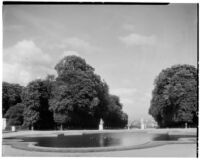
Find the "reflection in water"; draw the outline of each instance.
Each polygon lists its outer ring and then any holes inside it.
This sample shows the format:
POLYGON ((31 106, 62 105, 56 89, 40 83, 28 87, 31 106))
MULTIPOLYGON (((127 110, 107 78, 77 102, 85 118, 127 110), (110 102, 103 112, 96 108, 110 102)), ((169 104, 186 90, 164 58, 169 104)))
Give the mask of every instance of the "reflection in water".
POLYGON ((104 135, 103 134, 99 134, 99 146, 102 147, 104 146, 104 135))
POLYGON ((195 135, 175 135, 161 134, 156 134, 158 135, 154 135, 152 138, 153 141, 176 141, 181 138, 197 138, 197 136, 195 135))
POLYGON ((66 148, 71 148, 92 147, 99 147, 118 146, 124 146, 135 145, 145 143, 150 140, 159 141, 164 141, 177 140, 178 138, 191 137, 196 137, 194 136, 183 136, 179 135, 173 136, 166 134, 159 134, 155 135, 144 133, 135 133, 128 132, 124 133, 101 133, 91 134, 75 135, 65 136, 64 134, 60 134, 56 137, 23 137, 19 138, 26 142, 37 142, 37 146, 49 147, 66 148))

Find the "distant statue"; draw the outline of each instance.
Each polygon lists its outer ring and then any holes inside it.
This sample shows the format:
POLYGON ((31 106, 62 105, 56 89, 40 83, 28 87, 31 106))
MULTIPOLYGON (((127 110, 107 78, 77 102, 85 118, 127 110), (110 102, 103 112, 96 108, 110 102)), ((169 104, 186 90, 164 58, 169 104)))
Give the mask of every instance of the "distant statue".
POLYGON ((185 124, 185 128, 188 128, 188 124, 186 122, 185 124))
POLYGON ((103 123, 104 123, 102 119, 100 119, 99 128, 99 130, 103 130, 103 123))
POLYGON ((145 125, 143 119, 144 118, 141 118, 140 123, 140 127, 141 129, 145 129, 145 125))
POLYGON ((6 118, 3 118, 3 125, 2 129, 5 130, 7 125, 6 122, 6 118))

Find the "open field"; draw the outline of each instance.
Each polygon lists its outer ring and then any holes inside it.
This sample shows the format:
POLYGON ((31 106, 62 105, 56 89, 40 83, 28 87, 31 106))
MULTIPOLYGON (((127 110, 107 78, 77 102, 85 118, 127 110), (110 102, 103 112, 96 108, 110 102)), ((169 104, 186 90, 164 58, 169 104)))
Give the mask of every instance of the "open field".
MULTIPOLYGON (((78 157, 76 156, 93 157, 196 157, 197 150, 197 146, 195 142, 191 143, 180 144, 178 143, 169 144, 165 144, 149 147, 147 148, 118 151, 95 152, 81 153, 71 153, 61 152, 63 153, 55 152, 45 152, 31 151, 18 149, 14 148, 9 145, 5 145, 3 144, 2 148, 2 152, 3 156, 68 156, 72 157, 70 156, 78 157)), ((101 131, 93 130, 85 130, 77 131, 79 130, 67 131, 23 131, 11 133, 3 133, 3 138, 17 136, 39 136, 44 135, 55 136, 59 133, 63 133, 66 135, 75 135, 85 133, 89 133, 110 132, 137 132, 158 133, 167 133, 173 135, 177 135, 175 134, 182 135, 195 135, 196 133, 196 129, 149 129, 141 130, 137 129, 139 130, 105 130, 101 131)))

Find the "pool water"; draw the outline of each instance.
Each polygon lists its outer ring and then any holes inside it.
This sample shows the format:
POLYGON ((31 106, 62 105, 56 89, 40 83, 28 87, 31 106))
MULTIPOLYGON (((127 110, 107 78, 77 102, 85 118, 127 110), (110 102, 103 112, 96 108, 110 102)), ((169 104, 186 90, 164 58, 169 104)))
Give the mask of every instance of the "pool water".
POLYGON ((90 134, 74 135, 68 135, 66 136, 61 134, 56 137, 33 137, 21 138, 26 142, 37 142, 36 146, 51 147, 64 148, 68 148, 97 147, 119 146, 125 146, 135 144, 139 144, 144 141, 145 142, 148 138, 142 133, 138 134, 128 133, 98 133, 94 134, 90 134))
POLYGON ((131 133, 127 132, 129 133, 100 133, 90 134, 74 135, 70 135, 58 134, 57 136, 53 137, 17 137, 17 139, 20 139, 24 141, 22 142, 36 142, 36 146, 46 147, 67 148, 77 148, 98 147, 102 147, 121 146, 126 146, 142 144, 147 142, 151 140, 152 141, 172 141, 177 140, 180 138, 189 138, 187 137, 193 138, 197 136, 193 136, 177 135, 173 136, 166 134, 157 134, 137 133, 131 133))
POLYGON ((155 141, 176 141, 181 138, 195 138, 198 136, 194 135, 175 135, 161 134, 155 134, 157 135, 153 136, 152 140, 155 141))

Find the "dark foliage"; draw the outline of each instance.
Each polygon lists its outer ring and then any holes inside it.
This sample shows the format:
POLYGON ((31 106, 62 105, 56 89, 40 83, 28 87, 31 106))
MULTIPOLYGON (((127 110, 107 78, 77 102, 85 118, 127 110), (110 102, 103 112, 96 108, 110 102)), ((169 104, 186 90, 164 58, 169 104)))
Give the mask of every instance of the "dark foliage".
POLYGON ((160 127, 173 127, 184 126, 185 123, 187 123, 191 126, 198 126, 197 101, 197 70, 194 66, 188 65, 176 65, 166 69, 161 72, 158 76, 155 81, 155 87, 152 93, 153 97, 151 101, 151 105, 149 111, 149 112, 154 118, 158 123, 160 127))
POLYGON ((3 90, 3 94, 2 99, 3 103, 2 104, 3 117, 5 117, 5 115, 8 109, 12 106, 16 105, 17 103, 21 103, 21 93, 23 88, 21 88, 23 87, 17 84, 12 84, 5 82, 3 82, 2 86, 3 90))
POLYGON ((17 104, 9 108, 5 115, 5 119, 6 117, 8 121, 7 122, 8 126, 13 126, 11 125, 20 126, 23 124, 23 112, 25 107, 24 104, 20 103, 17 103, 17 104))
POLYGON ((48 91, 48 85, 49 81, 36 80, 31 82, 30 82, 23 92, 23 102, 25 105, 26 106, 24 110, 24 126, 28 126, 28 127, 32 126, 36 129, 52 129, 54 126, 53 118, 53 114, 49 111, 49 104, 48 99, 49 101, 50 94, 48 91))
MULTIPOLYGON (((106 83, 101 81, 100 76, 96 75, 93 68, 85 62, 85 60, 79 57, 75 56, 69 56, 64 58, 56 65, 55 69, 57 70, 58 76, 54 84, 54 88, 52 94, 53 95, 50 101, 50 108, 54 113, 54 119, 58 124, 62 124, 66 127, 75 128, 98 128, 100 118, 103 118, 108 110, 109 98, 108 87, 106 83)), ((118 125, 122 125, 119 122, 118 125)))
POLYGON ((123 128, 127 125, 128 121, 128 115, 125 113, 123 113, 122 108, 122 104, 120 102, 119 97, 118 97, 114 95, 110 95, 109 98, 109 102, 107 110, 107 112, 105 112, 104 119, 105 122, 104 123, 105 128, 123 128))

